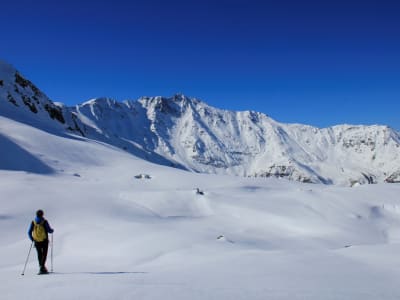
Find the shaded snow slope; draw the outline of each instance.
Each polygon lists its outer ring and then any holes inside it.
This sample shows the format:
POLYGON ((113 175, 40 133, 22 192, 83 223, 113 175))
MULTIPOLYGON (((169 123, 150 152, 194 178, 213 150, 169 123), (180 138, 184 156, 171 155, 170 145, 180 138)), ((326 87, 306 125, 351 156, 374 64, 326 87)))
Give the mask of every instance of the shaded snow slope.
POLYGON ((21 147, 13 141, 8 137, 0 133, 1 156, 0 157, 0 169, 5 170, 24 171, 33 173, 44 174, 52 173, 52 169, 26 150, 21 147))
POLYGON ((0 170, 0 224, 3 232, 0 241, 0 294, 6 299, 155 299, 237 299, 242 300, 264 299, 293 300, 348 299, 379 300, 399 299, 400 293, 398 282, 400 266, 398 257, 400 236, 400 222, 399 185, 381 184, 349 188, 332 186, 304 184, 282 180, 199 174, 153 164, 137 158, 122 150, 104 143, 76 136, 63 136, 50 133, 1 116, 0 121, 0 135, 25 152, 14 151, 10 158, 26 159, 26 153, 51 169, 52 173, 42 172, 38 166, 25 170, 0 170), (31 253, 25 276, 20 276, 30 244, 25 232, 37 208, 42 208, 54 230, 54 275, 36 277, 37 267, 35 253, 31 253), (198 187, 204 195, 197 192, 198 187))
POLYGON ((34 85, 23 77, 11 66, 5 63, 0 63, 0 115, 32 125, 40 129, 59 134, 71 133, 113 145, 150 162, 190 170, 195 172, 256 177, 279 177, 304 182, 334 184, 350 186, 367 183, 388 182, 400 182, 400 134, 387 126, 365 126, 341 125, 323 129, 299 124, 285 124, 275 121, 264 114, 250 111, 238 112, 222 110, 214 108, 199 100, 181 95, 170 97, 144 97, 136 101, 118 102, 108 98, 93 99, 74 107, 66 107, 61 104, 55 104, 34 85))

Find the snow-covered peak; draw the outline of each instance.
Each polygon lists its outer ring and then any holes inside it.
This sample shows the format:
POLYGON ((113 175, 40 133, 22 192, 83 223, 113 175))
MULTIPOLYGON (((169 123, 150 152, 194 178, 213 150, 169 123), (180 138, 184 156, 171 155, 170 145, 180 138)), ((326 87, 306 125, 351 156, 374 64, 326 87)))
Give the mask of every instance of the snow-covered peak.
POLYGON ((65 124, 61 106, 55 104, 29 80, 28 80, 13 67, 9 64, 4 62, 0 62, 0 111, 2 115, 18 120, 25 123, 31 124, 37 127, 60 127, 61 124, 65 124), (54 119, 58 123, 53 123, 54 119))
POLYGON ((301 124, 283 124, 260 112, 248 111, 231 111, 215 108, 198 99, 179 94, 168 97, 142 97, 136 101, 130 100, 120 102, 106 97, 92 99, 74 107, 55 104, 35 86, 21 75, 11 65, 1 62, 0 67, 0 114, 27 123, 38 126, 33 120, 40 120, 50 126, 56 123, 63 128, 77 134, 113 145, 144 159, 157 163, 179 167, 198 172, 224 174, 255 177, 280 177, 304 182, 325 183, 334 183, 348 185, 386 181, 395 182, 400 180, 400 134, 387 126, 339 125, 323 129, 301 124))
POLYGON ((206 106, 206 104, 202 102, 197 99, 188 97, 182 94, 176 94, 171 97, 164 97, 160 96, 152 97, 142 97, 137 101, 152 114, 159 114, 168 115, 178 117, 186 112, 191 109, 197 109, 201 106, 206 106))
POLYGON ((178 93, 168 97, 161 96, 157 96, 149 97, 150 96, 141 97, 138 101, 143 103, 147 103, 148 105, 168 101, 166 102, 171 101, 175 103, 180 103, 185 104, 189 102, 194 103, 194 104, 200 102, 198 99, 189 97, 183 94, 179 93, 178 93))
POLYGON ((89 100, 82 103, 81 106, 93 106, 97 105, 104 106, 112 107, 118 104, 118 101, 112 98, 106 97, 100 97, 98 98, 94 98, 89 100))

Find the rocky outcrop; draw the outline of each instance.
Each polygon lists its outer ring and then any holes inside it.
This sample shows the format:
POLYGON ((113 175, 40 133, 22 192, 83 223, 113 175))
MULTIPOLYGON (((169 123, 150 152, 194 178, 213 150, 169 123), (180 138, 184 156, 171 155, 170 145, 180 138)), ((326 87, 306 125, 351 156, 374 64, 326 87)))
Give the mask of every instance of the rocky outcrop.
POLYGON ((5 100, 16 108, 21 108, 17 111, 20 113, 27 110, 31 113, 36 114, 46 115, 51 119, 64 124, 65 120, 61 108, 56 105, 30 81, 26 79, 17 71, 11 66, 3 62, 0 62, 0 80, 2 84, 0 86, 0 96, 4 102, 5 100))
POLYGON ((393 173, 388 177, 385 180, 385 182, 392 183, 400 183, 400 170, 398 171, 397 171, 393 173))

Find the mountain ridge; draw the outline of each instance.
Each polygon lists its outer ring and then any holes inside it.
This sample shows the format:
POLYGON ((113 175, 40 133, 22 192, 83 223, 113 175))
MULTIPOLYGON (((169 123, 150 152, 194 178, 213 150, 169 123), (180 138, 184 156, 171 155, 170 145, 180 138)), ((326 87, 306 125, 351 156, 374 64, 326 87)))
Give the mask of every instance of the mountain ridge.
POLYGON ((32 83, 7 63, 0 62, 0 114, 42 128, 54 127, 119 147, 139 157, 159 164, 168 165, 197 172, 223 174, 254 177, 280 177, 303 182, 348 185, 382 182, 400 182, 400 133, 386 125, 350 125, 346 124, 323 128, 300 124, 287 124, 278 122, 262 113, 253 111, 232 111, 215 108, 198 99, 179 94, 169 97, 142 97, 137 100, 128 100, 121 102, 106 97, 91 99, 81 104, 70 107, 52 101, 32 83))

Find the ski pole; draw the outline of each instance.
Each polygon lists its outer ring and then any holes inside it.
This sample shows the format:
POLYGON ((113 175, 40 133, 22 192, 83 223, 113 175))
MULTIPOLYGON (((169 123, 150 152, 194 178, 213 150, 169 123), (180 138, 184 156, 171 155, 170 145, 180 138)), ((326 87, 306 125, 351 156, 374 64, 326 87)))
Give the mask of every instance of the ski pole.
POLYGON ((26 267, 28 262, 32 247, 34 242, 32 240, 32 243, 31 243, 27 258, 26 257, 26 261, 24 267, 24 268, 21 275, 23 276, 25 272, 26 267))
POLYGON ((53 245, 54 243, 53 238, 53 234, 51 234, 51 272, 53 272, 53 245))

